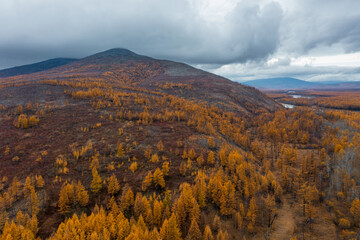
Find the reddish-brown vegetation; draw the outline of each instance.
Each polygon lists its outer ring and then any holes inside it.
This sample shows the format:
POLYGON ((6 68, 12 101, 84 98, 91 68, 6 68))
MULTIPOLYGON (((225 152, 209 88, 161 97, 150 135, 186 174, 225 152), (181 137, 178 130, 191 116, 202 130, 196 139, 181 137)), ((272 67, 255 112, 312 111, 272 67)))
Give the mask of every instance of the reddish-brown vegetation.
POLYGON ((33 74, 25 78, 12 78, 1 80, 5 87, 0 90, 0 146, 0 217, 1 239, 27 238, 70 239, 76 237, 80 239, 235 239, 247 238, 326 239, 332 238, 355 239, 359 233, 360 125, 360 113, 336 110, 315 111, 311 108, 301 107, 291 110, 280 109, 279 105, 251 88, 236 87, 240 94, 249 91, 243 97, 227 93, 231 84, 213 76, 205 82, 204 73, 196 75, 191 67, 174 68, 174 63, 164 63, 142 58, 140 64, 136 55, 126 61, 123 55, 115 60, 99 54, 74 63, 73 68, 62 67, 46 72, 50 79, 41 79, 42 73, 33 74), (22 114, 39 116, 40 121, 31 128, 18 128, 12 124, 22 114), (282 224, 289 218, 293 220, 287 225, 282 224), (204 93, 210 96, 201 100, 204 93), (224 83, 211 90, 212 86, 224 83), (244 99, 251 94, 250 100, 244 99))

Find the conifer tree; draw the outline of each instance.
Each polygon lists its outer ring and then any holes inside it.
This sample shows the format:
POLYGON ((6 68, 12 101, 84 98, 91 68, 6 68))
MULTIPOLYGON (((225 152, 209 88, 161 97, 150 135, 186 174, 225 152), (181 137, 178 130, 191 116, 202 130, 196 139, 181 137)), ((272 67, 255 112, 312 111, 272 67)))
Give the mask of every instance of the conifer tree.
POLYGON ((355 221, 355 225, 358 226, 360 226, 360 200, 357 198, 355 198, 352 203, 351 206, 350 211, 355 221))
POLYGON ((203 240, 214 240, 214 239, 211 229, 209 225, 206 225, 203 236, 203 240))
POLYGON ((120 188, 118 181, 114 174, 111 174, 113 175, 109 178, 108 183, 107 190, 110 195, 114 195, 119 192, 120 188))
POLYGON ((160 233, 161 236, 163 240, 180 240, 181 238, 181 234, 176 218, 176 216, 173 212, 169 220, 166 219, 163 223, 160 233))
POLYGON ((197 221, 194 218, 191 222, 190 228, 187 235, 186 239, 189 240, 200 240, 202 239, 201 232, 198 225, 197 221))
POLYGON ((156 227, 150 232, 149 236, 149 240, 157 240, 161 239, 160 234, 157 229, 156 227))
POLYGON ((159 151, 163 151, 164 150, 164 146, 161 140, 160 140, 157 145, 157 147, 159 151))
POLYGON ((34 188, 32 179, 28 176, 25 181, 23 192, 25 196, 26 197, 30 195, 32 189, 34 188))
POLYGON ((156 163, 159 162, 159 158, 157 154, 156 153, 152 155, 151 158, 150 162, 152 163, 156 163))
POLYGON ((30 192, 30 194, 28 204, 28 209, 31 214, 32 217, 36 217, 39 211, 39 204, 37 195, 34 188, 32 188, 30 192))
POLYGON ((248 227, 248 229, 251 233, 254 229, 256 218, 256 202, 255 197, 252 197, 250 201, 250 203, 248 211, 246 217, 249 222, 248 227))
POLYGON ((132 189, 127 185, 123 187, 122 194, 122 195, 120 199, 120 210, 122 210, 124 214, 128 215, 132 212, 132 208, 134 205, 134 195, 132 189))
POLYGON ((157 168, 154 173, 153 176, 153 182, 156 188, 157 187, 164 188, 165 186, 165 180, 164 180, 162 171, 158 168, 157 168))
POLYGON ((222 194, 220 200, 220 211, 222 215, 227 216, 233 214, 235 206, 235 189, 231 181, 227 181, 224 185, 222 189, 222 194))
POLYGON ((162 202, 161 202, 157 200, 155 200, 153 204, 153 221, 154 225, 159 227, 161 223, 162 217, 162 210, 163 206, 162 202))
POLYGON ((275 217, 275 201, 273 196, 270 196, 270 194, 268 194, 266 200, 265 199, 266 206, 267 222, 269 228, 271 226, 273 221, 275 217))
POLYGON ((78 183, 76 187, 76 201, 80 206, 84 207, 88 204, 89 198, 88 193, 85 189, 83 185, 82 185, 80 181, 78 181, 78 183))
POLYGON ((117 151, 116 156, 120 158, 124 157, 125 152, 123 146, 123 144, 122 143, 118 143, 117 147, 117 151))
POLYGON ((192 148, 191 148, 188 153, 188 158, 191 158, 189 159, 194 160, 197 156, 197 155, 194 149, 192 148))
POLYGON ((58 206, 59 206, 59 210, 62 214, 66 214, 70 212, 70 207, 72 203, 71 198, 71 193, 70 188, 72 187, 68 185, 70 184, 64 184, 61 189, 59 197, 58 206))
POLYGON ((165 161, 162 166, 162 172, 164 177, 168 176, 169 172, 169 162, 167 161, 165 161))
POLYGON ((143 181, 142 184, 142 191, 146 191, 151 185, 153 181, 153 176, 150 170, 147 175, 143 181))
POLYGON ((214 164, 215 158, 214 153, 215 152, 211 151, 208 153, 207 162, 209 164, 214 164))
POLYGON ((97 169, 95 168, 93 168, 92 171, 92 181, 90 185, 90 188, 92 192, 96 194, 101 190, 102 186, 102 181, 101 177, 98 173, 97 169))
POLYGON ((146 150, 145 148, 145 153, 144 154, 147 159, 150 159, 152 151, 150 147, 151 146, 147 146, 146 150))
POLYGON ((203 156, 201 153, 199 157, 198 156, 196 160, 198 165, 201 166, 203 165, 205 161, 203 156))
POLYGON ((37 176, 35 177, 36 181, 36 187, 38 188, 42 188, 45 184, 45 182, 42 176, 40 175, 41 176, 37 176))

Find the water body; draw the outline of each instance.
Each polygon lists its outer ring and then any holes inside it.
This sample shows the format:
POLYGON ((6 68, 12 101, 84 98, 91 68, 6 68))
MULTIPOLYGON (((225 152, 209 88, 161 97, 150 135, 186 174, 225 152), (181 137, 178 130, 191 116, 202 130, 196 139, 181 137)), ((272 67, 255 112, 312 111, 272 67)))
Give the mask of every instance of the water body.
POLYGON ((285 108, 292 109, 296 106, 295 105, 283 103, 281 103, 285 108))
POLYGON ((289 96, 292 96, 294 98, 305 98, 310 99, 315 97, 313 96, 308 96, 295 94, 293 94, 289 96))

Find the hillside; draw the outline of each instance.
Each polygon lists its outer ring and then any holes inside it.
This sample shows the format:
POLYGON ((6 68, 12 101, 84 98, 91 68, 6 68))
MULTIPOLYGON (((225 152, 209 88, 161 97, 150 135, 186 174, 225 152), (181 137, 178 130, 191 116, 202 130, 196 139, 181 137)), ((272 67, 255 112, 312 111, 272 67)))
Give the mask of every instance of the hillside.
POLYGON ((323 84, 319 83, 309 82, 302 80, 296 79, 294 78, 284 77, 282 78, 277 78, 259 79, 255 80, 247 81, 242 84, 250 86, 260 89, 277 90, 284 90, 303 89, 317 87, 323 84))
POLYGON ((16 76, 25 74, 29 74, 43 71, 54 68, 60 66, 65 65, 74 61, 76 61, 76 59, 68 58, 54 58, 56 59, 51 59, 44 61, 36 63, 20 66, 0 70, 0 78, 16 76))
POLYGON ((288 110, 254 88, 242 85, 181 63, 142 56, 125 49, 112 49, 70 63, 40 72, 0 79, 0 239, 37 239, 66 240, 76 238, 89 240, 96 239, 155 240, 206 239, 324 239, 355 238, 358 230, 359 208, 358 192, 360 167, 357 161, 360 139, 359 112, 329 111, 307 107, 288 110))
MULTIPOLYGON (((29 75, 20 79, 14 78, 7 80, 13 83, 22 82, 22 83, 42 80, 61 79, 72 79, 76 78, 79 81, 95 82, 101 80, 101 84, 110 84, 117 87, 127 87, 131 86, 150 91, 159 91, 165 94, 170 94, 189 99, 193 99, 198 101, 202 101, 236 111, 247 113, 255 113, 262 110, 271 111, 280 107, 276 102, 262 94, 256 89, 236 83, 224 78, 192 67, 186 64, 163 60, 159 60, 137 54, 125 49, 118 48, 95 54, 62 66, 54 68, 34 74, 29 75), (191 88, 191 91, 179 91, 179 86, 191 88), (169 84, 174 86, 179 85, 175 89, 167 87, 169 84)), ((0 84, 7 81, 0 79, 0 84)))

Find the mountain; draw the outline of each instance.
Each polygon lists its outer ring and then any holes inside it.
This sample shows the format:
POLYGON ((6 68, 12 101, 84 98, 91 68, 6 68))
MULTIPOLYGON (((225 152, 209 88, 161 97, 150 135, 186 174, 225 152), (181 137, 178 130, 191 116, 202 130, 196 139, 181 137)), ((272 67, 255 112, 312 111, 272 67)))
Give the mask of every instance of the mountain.
POLYGON ((293 89, 305 89, 310 88, 321 85, 321 83, 318 83, 310 82, 294 78, 286 77, 282 77, 280 78, 276 78, 260 79, 248 81, 244 82, 243 84, 254 87, 260 89, 278 90, 293 89))
POLYGON ((224 78, 195 68, 183 63, 176 62, 165 60, 160 60, 137 54, 129 50, 121 48, 115 48, 86 57, 70 63, 43 71, 27 75, 26 78, 14 79, 12 81, 30 82, 55 79, 60 80, 75 79, 78 81, 85 81, 89 82, 101 80, 102 83, 113 84, 120 87, 134 87, 149 91, 158 91, 162 93, 209 103, 219 107, 245 113, 253 113, 264 110, 269 111, 279 108, 279 105, 256 89, 251 87, 242 85, 224 78), (178 87, 180 86, 189 88, 182 91, 171 88, 163 87, 170 84, 178 87))
MULTIPOLYGON (((161 239, 171 226, 177 238, 192 239, 204 232, 209 236, 217 234, 217 238, 235 239, 266 235, 271 239, 300 238, 301 230, 282 237, 269 231, 269 219, 280 225, 274 211, 289 212, 289 218, 295 219, 291 225, 301 225, 304 219, 297 203, 303 201, 296 188, 288 187, 283 195, 283 174, 278 174, 278 164, 272 164, 273 158, 285 151, 293 155, 299 146, 302 156, 320 155, 318 149, 332 149, 334 143, 323 139, 343 139, 349 135, 349 131, 338 131, 338 124, 356 126, 357 117, 339 118, 339 124, 332 114, 320 114, 311 110, 297 109, 285 112, 279 104, 256 89, 195 68, 186 64, 143 56, 125 49, 111 49, 53 68, 29 74, 0 78, 0 224, 0 239, 18 239, 20 235, 32 239, 70 239, 69 235, 89 236, 93 239, 161 239), (244 222, 253 228, 241 227, 243 206, 257 218, 244 222), (272 213, 266 215, 253 213, 257 212, 272 213), (296 197, 289 200, 289 194, 296 197)), ((290 163, 282 161, 288 172, 290 186, 296 180, 316 190, 331 186, 331 176, 318 184, 312 180, 314 174, 324 170, 319 157, 314 158, 313 168, 306 175, 298 177, 304 158, 299 157, 290 163)), ((344 165, 336 155, 325 150, 324 154, 330 159, 332 170, 344 165)), ((327 205, 320 202, 312 206, 327 219, 331 219, 333 212, 326 211, 327 205)), ((352 220, 350 212, 341 205, 344 199, 335 200, 335 206, 344 211, 344 218, 352 220)), ((335 239, 340 231, 331 223, 332 233, 324 239, 335 239)), ((324 229, 328 222, 313 221, 313 229, 324 229)), ((307 226, 302 233, 307 235, 313 231, 307 226)), ((330 189, 329 197, 337 194, 337 189, 330 189)), ((354 135, 353 143, 359 142, 358 131, 354 135)), ((351 199, 346 202, 347 209, 351 207, 351 199)))
POLYGON ((360 81, 339 81, 335 82, 331 82, 324 84, 326 83, 320 82, 323 84, 321 85, 316 86, 316 89, 331 90, 359 90, 360 88, 360 81))
POLYGON ((56 59, 51 59, 44 61, 26 65, 9 68, 1 70, 0 71, 0 77, 8 77, 34 73, 54 68, 60 66, 65 65, 74 61, 76 61, 76 59, 70 58, 54 58, 56 59))

